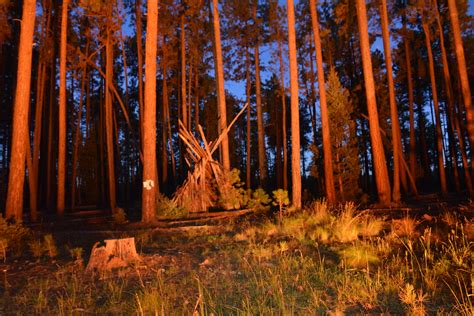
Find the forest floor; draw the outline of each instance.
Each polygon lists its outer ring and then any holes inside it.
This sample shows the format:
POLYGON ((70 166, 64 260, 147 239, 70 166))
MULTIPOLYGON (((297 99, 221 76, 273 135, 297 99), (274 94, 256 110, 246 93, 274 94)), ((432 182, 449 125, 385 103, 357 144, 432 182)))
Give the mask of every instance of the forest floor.
POLYGON ((162 315, 295 314, 388 313, 393 314, 459 314, 472 315, 474 311, 473 289, 474 285, 474 206, 467 201, 431 199, 415 202, 396 210, 357 210, 353 203, 330 208, 323 202, 314 202, 301 211, 285 215, 279 224, 277 216, 255 212, 195 214, 179 220, 161 220, 156 225, 145 227, 135 223, 119 224, 98 212, 85 212, 81 215, 30 227, 23 242, 13 243, 0 266, 0 314, 158 314, 162 315), (92 246, 97 242, 107 239, 134 237, 140 260, 126 267, 109 271, 89 272, 85 269, 92 246))

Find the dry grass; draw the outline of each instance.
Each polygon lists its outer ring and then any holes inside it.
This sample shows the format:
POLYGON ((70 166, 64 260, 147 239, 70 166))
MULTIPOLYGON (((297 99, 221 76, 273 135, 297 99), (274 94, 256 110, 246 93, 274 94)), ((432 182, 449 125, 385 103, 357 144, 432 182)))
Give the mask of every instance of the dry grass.
POLYGON ((401 219, 396 219, 392 220, 391 227, 391 231, 393 235, 400 238, 401 237, 414 238, 418 235, 417 228, 420 222, 413 218, 407 216, 401 219))

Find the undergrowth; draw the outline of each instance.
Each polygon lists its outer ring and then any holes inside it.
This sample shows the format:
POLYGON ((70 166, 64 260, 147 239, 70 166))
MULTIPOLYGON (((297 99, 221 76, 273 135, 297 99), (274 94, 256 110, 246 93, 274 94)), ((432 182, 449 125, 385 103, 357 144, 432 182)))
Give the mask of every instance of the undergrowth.
POLYGON ((72 314, 207 315, 302 314, 397 314, 420 315, 435 313, 473 315, 472 272, 474 242, 466 235, 464 227, 472 224, 463 218, 443 223, 446 234, 445 238, 436 238, 434 229, 416 220, 403 219, 398 221, 378 218, 357 210, 353 203, 330 208, 323 200, 307 206, 304 210, 285 215, 282 220, 268 219, 255 223, 237 223, 232 232, 206 236, 200 235, 158 236, 144 240, 147 252, 142 254, 143 262, 139 265, 99 276, 85 274, 82 263, 82 251, 71 249, 69 259, 61 261, 56 269, 24 279, 21 287, 14 288, 8 272, 4 276, 10 287, 6 286, 0 299, 0 313, 72 314))

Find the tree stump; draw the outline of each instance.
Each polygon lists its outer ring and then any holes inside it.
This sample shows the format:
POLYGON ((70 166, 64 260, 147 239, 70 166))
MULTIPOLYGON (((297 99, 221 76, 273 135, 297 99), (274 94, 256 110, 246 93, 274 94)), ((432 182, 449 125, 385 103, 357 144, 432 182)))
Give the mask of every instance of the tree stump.
POLYGON ((90 259, 85 272, 91 272, 98 271, 96 272, 110 271, 117 268, 125 267, 132 263, 140 260, 140 258, 136 251, 134 238, 115 239, 105 240, 105 246, 101 246, 98 241, 92 248, 90 259))

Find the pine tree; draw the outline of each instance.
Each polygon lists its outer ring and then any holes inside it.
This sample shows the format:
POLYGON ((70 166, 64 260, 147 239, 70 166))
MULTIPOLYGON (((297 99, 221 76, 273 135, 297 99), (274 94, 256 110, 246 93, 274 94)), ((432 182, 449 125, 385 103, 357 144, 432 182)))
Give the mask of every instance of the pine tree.
POLYGON ((330 141, 332 146, 334 171, 334 176, 338 194, 338 199, 343 201, 356 199, 360 197, 359 180, 360 169, 358 155, 358 140, 355 134, 355 123, 351 118, 354 108, 353 103, 351 102, 348 90, 343 87, 339 79, 337 72, 331 67, 328 78, 326 93, 329 118, 329 122, 331 126, 331 137, 330 141))

